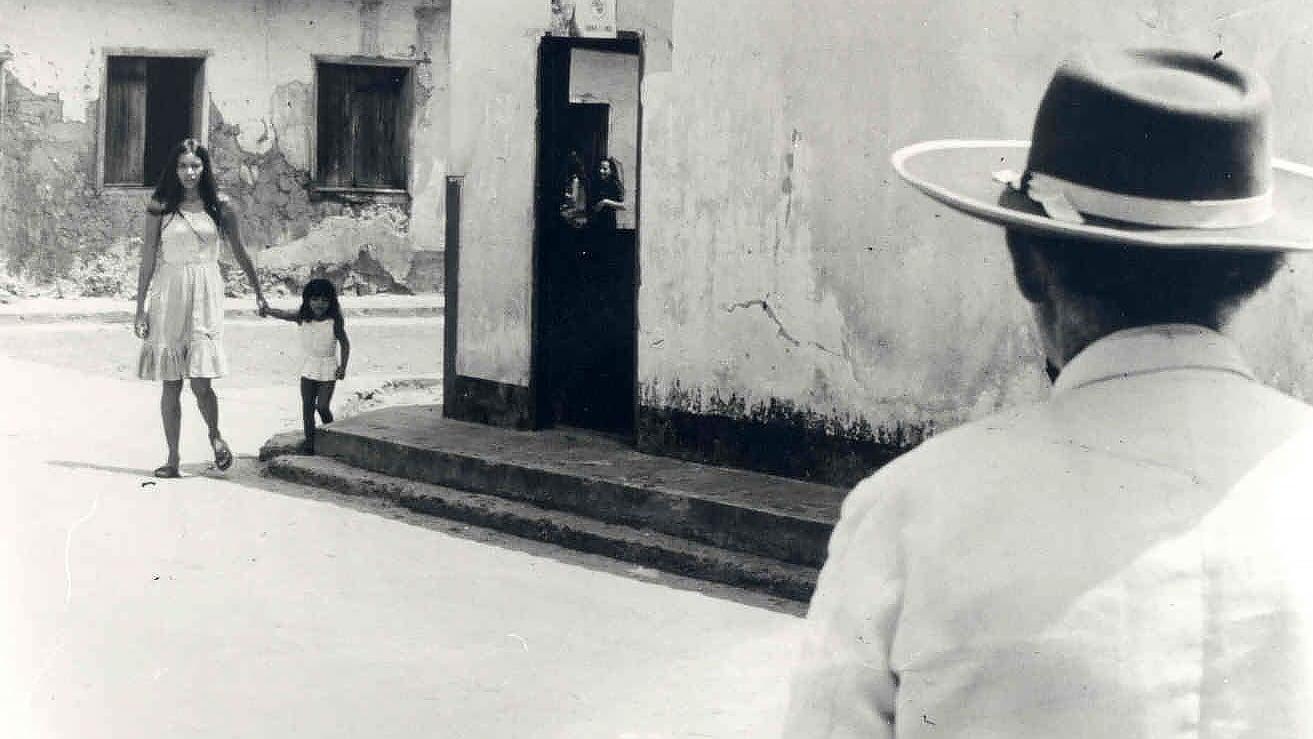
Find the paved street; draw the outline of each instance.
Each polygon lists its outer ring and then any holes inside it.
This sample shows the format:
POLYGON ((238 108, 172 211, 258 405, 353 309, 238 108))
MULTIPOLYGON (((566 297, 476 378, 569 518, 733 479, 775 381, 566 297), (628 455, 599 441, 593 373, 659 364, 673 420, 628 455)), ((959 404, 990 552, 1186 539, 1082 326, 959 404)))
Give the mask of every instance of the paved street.
MULTIPOLYGON (((183 421, 184 480, 154 482, 147 472, 163 460, 155 385, 125 379, 136 349, 125 326, 66 325, 0 328, 0 506, 0 550, 7 592, 0 621, 4 721, 17 722, 4 736, 71 737, 771 737, 787 694, 784 682, 799 622, 795 616, 760 607, 752 596, 448 522, 424 519, 375 501, 350 499, 261 477, 252 456, 264 438, 297 422, 296 384, 276 347, 291 342, 289 325, 251 322, 229 331, 235 377, 218 382, 225 433, 241 458, 227 476, 208 469, 204 429, 188 394, 183 421)), ((441 319, 361 319, 351 325, 357 375, 339 394, 368 404, 368 389, 395 377, 435 377, 440 370, 441 319)))

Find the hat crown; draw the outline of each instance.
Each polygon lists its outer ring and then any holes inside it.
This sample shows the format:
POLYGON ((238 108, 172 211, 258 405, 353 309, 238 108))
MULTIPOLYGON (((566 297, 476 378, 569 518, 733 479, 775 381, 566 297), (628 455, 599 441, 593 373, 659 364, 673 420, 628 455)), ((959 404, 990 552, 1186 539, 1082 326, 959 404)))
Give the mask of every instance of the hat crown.
POLYGON ((1262 78, 1207 56, 1175 51, 1125 51, 1095 56, 1087 54, 1068 59, 1054 74, 1036 116, 1028 169, 1088 187, 1123 195, 1171 200, 1224 200, 1250 198, 1269 192, 1272 184, 1270 141, 1271 98, 1262 78))

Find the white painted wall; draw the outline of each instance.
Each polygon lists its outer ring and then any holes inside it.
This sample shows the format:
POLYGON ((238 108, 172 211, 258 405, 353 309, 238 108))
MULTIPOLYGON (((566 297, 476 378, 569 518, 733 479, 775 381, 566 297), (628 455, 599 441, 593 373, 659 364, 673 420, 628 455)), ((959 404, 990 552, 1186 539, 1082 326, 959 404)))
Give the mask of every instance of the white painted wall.
MULTIPOLYGON (((1254 65, 1270 79, 1277 102, 1277 150, 1313 162, 1313 140, 1303 134, 1313 116, 1308 35, 1313 8, 1298 2, 1110 2, 1078 0, 1057 5, 1037 0, 908 3, 891 0, 821 0, 801 5, 782 0, 706 3, 681 0, 676 6, 672 72, 645 80, 644 181, 647 190, 642 228, 640 377, 646 402, 680 408, 733 398, 750 411, 775 399, 813 410, 838 425, 862 417, 878 428, 945 426, 1044 395, 1038 348, 1026 306, 1015 292, 1000 231, 952 214, 900 183, 888 163, 889 152, 915 140, 949 137, 1028 138, 1033 111, 1055 65, 1077 43, 1184 46, 1254 65)), ((1299 261, 1240 323, 1239 333, 1264 375, 1305 396, 1313 390, 1308 336, 1301 329, 1312 321, 1307 261, 1299 261)))
MULTIPOLYGON (((1270 79, 1276 99, 1278 151, 1313 163, 1313 139, 1302 134, 1313 114, 1313 50, 1308 41, 1313 8, 1295 0, 1269 2, 1154 0, 1045 2, 1030 0, 907 3, 894 0, 761 0, 622 2, 619 26, 644 33, 641 261, 639 379, 645 404, 691 410, 731 408, 748 416, 774 402, 813 412, 830 428, 844 432, 868 423, 875 434, 943 428, 1008 405, 1043 397, 1047 387, 1027 306, 1015 292, 1000 231, 950 213, 900 183, 887 162, 893 149, 916 140, 944 137, 1026 138, 1040 96, 1054 67, 1076 44, 1169 45, 1214 52, 1256 67, 1270 79)), ((536 45, 546 28, 547 0, 490 0, 456 6, 453 32, 454 168, 466 175, 459 368, 462 374, 521 385, 528 384, 536 45)), ((1313 322, 1307 263, 1298 260, 1238 323, 1238 333, 1264 376, 1301 395, 1313 394, 1313 345, 1302 329, 1313 322)))

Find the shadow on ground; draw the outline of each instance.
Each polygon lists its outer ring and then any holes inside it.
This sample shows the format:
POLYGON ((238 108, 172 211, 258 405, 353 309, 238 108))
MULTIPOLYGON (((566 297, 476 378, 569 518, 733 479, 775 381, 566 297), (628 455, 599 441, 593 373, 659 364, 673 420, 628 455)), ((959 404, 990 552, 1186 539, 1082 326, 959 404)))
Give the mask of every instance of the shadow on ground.
POLYGON ((219 472, 212 464, 196 463, 181 465, 182 479, 157 480, 149 470, 70 460, 51 460, 48 464, 59 467, 103 472, 141 478, 141 484, 176 485, 200 478, 224 480, 251 491, 323 502, 358 512, 387 518, 440 533, 596 571, 698 593, 714 598, 795 616, 805 615, 806 605, 790 600, 679 576, 653 569, 515 536, 502 532, 418 513, 384 500, 348 495, 280 480, 264 474, 264 465, 251 455, 239 455, 228 472, 219 472))

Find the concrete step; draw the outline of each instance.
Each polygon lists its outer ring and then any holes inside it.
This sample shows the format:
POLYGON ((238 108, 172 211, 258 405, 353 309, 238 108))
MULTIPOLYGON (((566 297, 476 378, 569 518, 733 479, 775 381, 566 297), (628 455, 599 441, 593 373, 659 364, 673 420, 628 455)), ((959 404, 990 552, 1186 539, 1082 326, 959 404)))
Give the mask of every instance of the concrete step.
POLYGON ((824 562, 828 540, 846 490, 741 470, 717 467, 639 453, 622 442, 599 435, 565 429, 520 431, 444 419, 440 406, 398 406, 362 414, 321 428, 316 446, 320 452, 359 468, 395 477, 507 499, 539 508, 573 513, 610 524, 658 532, 678 539, 816 569, 824 562))
POLYGON ((601 521, 585 515, 544 508, 525 501, 446 487, 365 470, 330 457, 286 454, 270 459, 266 472, 279 478, 349 494, 385 499, 413 510, 634 563, 685 576, 742 587, 806 603, 814 588, 818 569, 683 539, 672 535, 601 521))

